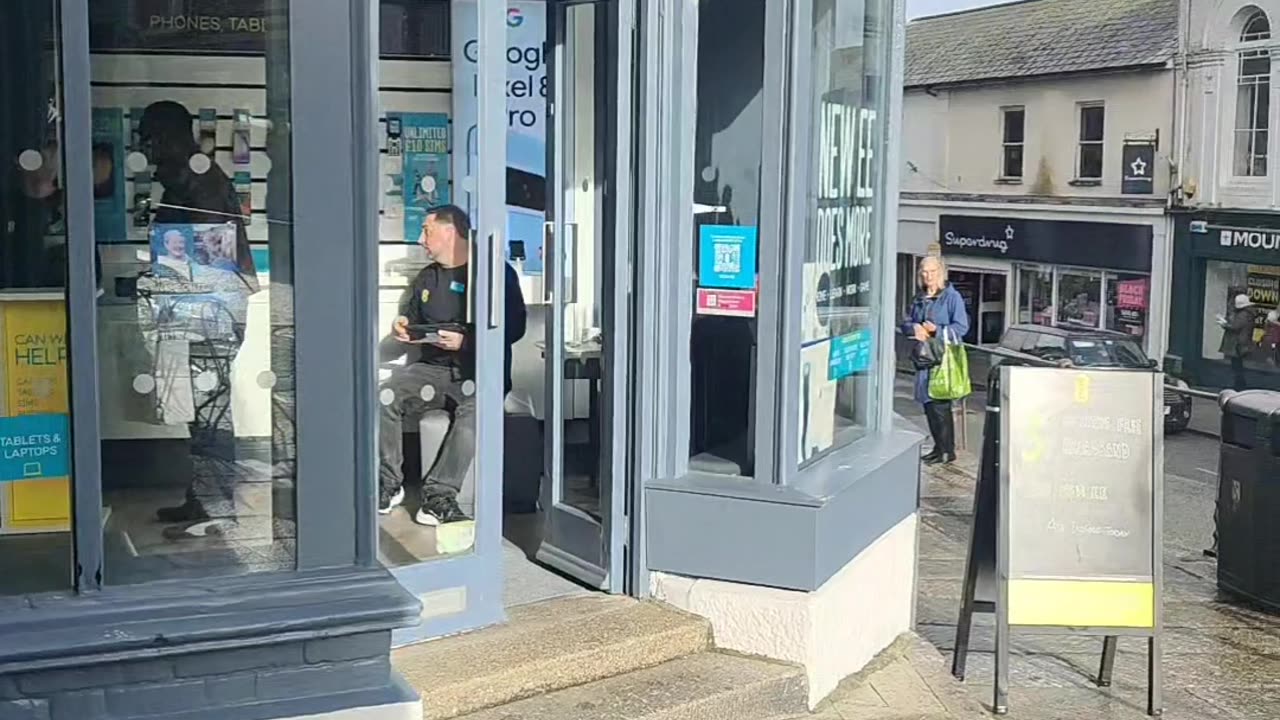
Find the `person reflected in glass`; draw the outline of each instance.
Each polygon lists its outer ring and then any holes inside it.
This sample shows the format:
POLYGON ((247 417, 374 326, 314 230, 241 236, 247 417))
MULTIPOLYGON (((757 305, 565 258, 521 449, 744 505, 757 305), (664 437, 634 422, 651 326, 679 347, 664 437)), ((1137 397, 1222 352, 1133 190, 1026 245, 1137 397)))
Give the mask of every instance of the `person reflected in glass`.
MULTIPOLYGON (((391 330, 392 338, 420 350, 417 357, 393 372, 380 390, 379 463, 380 488, 379 513, 386 515, 405 501, 402 434, 405 419, 441 409, 450 415, 450 427, 435 463, 426 472, 420 505, 413 520, 429 527, 471 519, 457 501, 475 456, 475 335, 467 310, 472 290, 469 280, 471 222, 466 213, 456 206, 442 206, 428 212, 418 240, 430 261, 415 278, 403 298, 391 330)), ((504 393, 511 390, 512 345, 525 335, 527 313, 515 269, 505 266, 505 312, 504 393)))
MULTIPOLYGON (((935 338, 946 338, 956 342, 968 333, 969 319, 962 296, 948 281, 947 267, 940 257, 928 256, 921 261, 919 267, 919 289, 900 331, 918 342, 927 342, 935 338)), ((953 462, 956 458, 954 421, 951 401, 935 400, 929 396, 930 369, 917 370, 914 389, 914 399, 922 405, 934 445, 930 452, 923 456, 922 461, 930 465, 953 462)))
POLYGON ((1247 380, 1245 370, 1245 361, 1254 346, 1253 338, 1256 322, 1256 313, 1254 304, 1246 294, 1237 294, 1234 299, 1232 312, 1229 317, 1217 316, 1217 322, 1224 332, 1219 351, 1230 361, 1234 390, 1241 391, 1247 388, 1247 380))
MULTIPOLYGON (((156 225, 180 225, 195 233, 198 225, 234 225, 235 272, 220 273, 227 281, 211 283, 203 277, 190 294, 175 293, 153 298, 152 316, 143 322, 185 323, 200 347, 191 349, 212 357, 210 365, 218 375, 214 391, 222 396, 222 407, 212 416, 216 427, 193 427, 192 454, 210 460, 194 464, 183 504, 157 509, 158 520, 174 524, 163 532, 168 540, 225 536, 239 525, 236 489, 243 473, 237 468, 228 369, 237 357, 244 339, 248 300, 260 287, 250 248, 241 202, 229 177, 213 159, 201 153, 193 128, 193 116, 184 105, 171 101, 158 101, 146 107, 139 122, 139 149, 155 167, 155 178, 164 188, 150 220, 156 225)), ((173 258, 177 252, 191 273, 190 253, 183 233, 165 235, 163 248, 173 258)))

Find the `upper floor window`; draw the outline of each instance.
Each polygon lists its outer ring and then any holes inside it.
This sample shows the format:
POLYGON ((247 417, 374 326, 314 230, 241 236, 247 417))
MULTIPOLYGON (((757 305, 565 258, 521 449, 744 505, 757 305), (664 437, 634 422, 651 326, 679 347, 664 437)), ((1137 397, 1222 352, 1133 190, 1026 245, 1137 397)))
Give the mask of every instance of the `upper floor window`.
POLYGON ((1105 115, 1105 107, 1100 103, 1080 106, 1078 163, 1077 168, 1077 178, 1083 180, 1101 180, 1103 175, 1103 155, 1105 115))
POLYGON ((1271 39, 1269 20, 1261 10, 1254 10, 1244 23, 1240 39, 1245 45, 1239 55, 1234 133, 1234 176, 1261 177, 1268 174, 1268 150, 1270 115, 1271 58, 1269 50, 1262 48, 1250 48, 1248 44, 1271 39))
POLYGON ((1011 107, 1002 109, 1003 121, 1003 129, 1001 175, 1001 179, 1019 179, 1023 178, 1025 130, 1025 109, 1021 107, 1011 107))

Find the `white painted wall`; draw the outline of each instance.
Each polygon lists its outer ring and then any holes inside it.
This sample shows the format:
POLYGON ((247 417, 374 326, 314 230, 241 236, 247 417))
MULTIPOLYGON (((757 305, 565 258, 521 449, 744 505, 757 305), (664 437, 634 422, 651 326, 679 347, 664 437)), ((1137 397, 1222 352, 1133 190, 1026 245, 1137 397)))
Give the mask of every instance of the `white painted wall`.
POLYGON ((1187 0, 1190 13, 1184 16, 1184 26, 1187 30, 1186 85, 1185 179, 1184 188, 1194 187, 1195 192, 1185 199, 1186 205, 1246 209, 1272 209, 1280 206, 1280 139, 1275 136, 1280 127, 1280 79, 1276 73, 1275 58, 1280 57, 1280 0, 1187 0), (1239 177, 1235 175, 1233 162, 1239 53, 1243 45, 1240 41, 1242 25, 1253 7, 1268 13, 1272 26, 1273 40, 1249 44, 1249 49, 1270 49, 1273 59, 1270 112, 1269 173, 1263 177, 1239 177))
POLYGON ((1096 197, 1137 197, 1121 195, 1121 156, 1126 133, 1160 133, 1155 194, 1141 197, 1163 197, 1169 188, 1169 161, 1173 144, 1175 76, 1171 69, 1031 80, 936 90, 907 89, 904 99, 902 191, 909 192, 1096 197), (1074 187, 1068 183, 1076 177, 1080 103, 1105 103, 1104 176, 1099 187, 1074 187), (1015 185, 997 183, 1002 155, 1002 107, 1023 106, 1026 110, 1026 139, 1023 183, 1015 185))

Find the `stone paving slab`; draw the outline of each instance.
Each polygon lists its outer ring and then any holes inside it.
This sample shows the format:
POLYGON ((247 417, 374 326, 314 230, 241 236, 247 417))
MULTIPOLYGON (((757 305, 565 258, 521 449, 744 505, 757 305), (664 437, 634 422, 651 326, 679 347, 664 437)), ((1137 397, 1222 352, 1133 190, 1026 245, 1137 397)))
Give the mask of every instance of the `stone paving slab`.
POLYGON ((881 654, 864 670, 846 681, 822 703, 813 717, 846 720, 977 720, 986 716, 981 707, 949 674, 943 658, 929 643, 913 634, 901 638, 881 654))

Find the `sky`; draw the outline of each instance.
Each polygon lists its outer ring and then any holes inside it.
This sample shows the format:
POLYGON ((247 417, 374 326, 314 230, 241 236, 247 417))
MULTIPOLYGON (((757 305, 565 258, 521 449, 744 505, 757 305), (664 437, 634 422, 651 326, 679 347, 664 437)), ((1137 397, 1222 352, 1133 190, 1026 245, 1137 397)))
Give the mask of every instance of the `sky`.
POLYGON ((908 19, 924 16, 998 4, 1003 4, 1012 0, 907 0, 907 13, 908 19))

